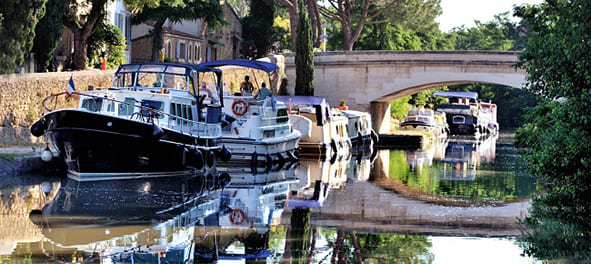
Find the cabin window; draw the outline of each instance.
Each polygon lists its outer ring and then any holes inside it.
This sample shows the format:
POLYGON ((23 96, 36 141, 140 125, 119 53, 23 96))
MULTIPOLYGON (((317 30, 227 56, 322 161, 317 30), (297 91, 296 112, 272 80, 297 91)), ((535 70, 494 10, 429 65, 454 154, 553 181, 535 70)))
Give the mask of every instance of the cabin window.
POLYGON ((452 120, 453 123, 456 124, 464 124, 465 122, 465 117, 461 116, 454 116, 452 120))
POLYGON ((115 102, 113 101, 109 101, 107 104, 107 112, 115 112, 115 102))
POLYGON ((187 119, 192 120, 193 120, 193 117, 192 110, 191 106, 187 106, 187 115, 188 113, 187 119))
POLYGON ((133 98, 125 98, 124 102, 122 105, 120 102, 119 107, 119 111, 118 115, 121 116, 128 116, 132 114, 133 114, 135 101, 133 98))
MULTIPOLYGON (((187 105, 182 105, 182 117, 186 119, 187 119, 188 116, 187 111, 187 105)), ((182 121, 186 124, 187 122, 186 120, 182 121)))
POLYGON ((182 106, 181 104, 177 104, 176 107, 176 116, 182 117, 182 106))
POLYGON ((103 99, 101 98, 90 98, 88 99, 84 99, 82 103, 81 108, 86 109, 93 112, 97 112, 101 110, 102 106, 103 99))
POLYGON ((151 111, 152 112, 152 116, 159 118, 163 118, 164 117, 160 114, 152 111, 151 110, 163 111, 164 105, 162 101, 150 100, 142 100, 141 103, 142 108, 141 111, 142 116, 149 116, 151 111))
POLYGON ((172 115, 176 115, 176 105, 175 103, 171 103, 170 106, 170 114, 172 115))

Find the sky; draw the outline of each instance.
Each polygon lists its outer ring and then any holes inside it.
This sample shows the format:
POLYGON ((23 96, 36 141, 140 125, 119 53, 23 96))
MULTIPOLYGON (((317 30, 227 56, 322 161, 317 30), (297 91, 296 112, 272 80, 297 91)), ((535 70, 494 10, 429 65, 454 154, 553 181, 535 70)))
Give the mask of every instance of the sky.
MULTIPOLYGON (((434 20, 439 23, 439 27, 442 32, 449 32, 452 28, 464 25, 469 28, 475 26, 474 20, 478 20, 485 22, 493 20, 494 15, 512 10, 514 5, 520 5, 525 3, 530 4, 537 4, 542 2, 542 0, 441 0, 442 14, 434 20)), ((509 16, 516 21, 519 19, 509 16)))

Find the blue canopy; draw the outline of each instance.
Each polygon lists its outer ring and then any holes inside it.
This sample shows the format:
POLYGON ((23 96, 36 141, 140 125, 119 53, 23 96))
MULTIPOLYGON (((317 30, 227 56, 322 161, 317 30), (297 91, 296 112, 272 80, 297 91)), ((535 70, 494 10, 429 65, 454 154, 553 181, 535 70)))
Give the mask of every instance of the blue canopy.
POLYGON ((276 100, 283 102, 286 104, 290 103, 296 105, 311 105, 309 106, 319 105, 329 107, 324 97, 308 96, 275 96, 276 100))
POLYGON ((261 61, 257 61, 244 59, 237 59, 235 60, 224 60, 210 61, 199 64, 199 66, 209 67, 232 66, 239 66, 258 69, 269 73, 280 68, 276 65, 271 63, 261 61))
POLYGON ((478 93, 476 92, 471 92, 451 91, 439 91, 434 93, 433 94, 433 95, 438 96, 449 97, 468 98, 475 100, 477 100, 478 96, 478 93))

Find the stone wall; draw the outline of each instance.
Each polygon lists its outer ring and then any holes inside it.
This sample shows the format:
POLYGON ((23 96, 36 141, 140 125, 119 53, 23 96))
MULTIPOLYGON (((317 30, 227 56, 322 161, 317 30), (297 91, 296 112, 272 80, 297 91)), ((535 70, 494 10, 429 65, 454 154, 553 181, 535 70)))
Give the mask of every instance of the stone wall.
MULTIPOLYGON (((30 135, 30 126, 42 116, 44 112, 41 104, 44 98, 52 94, 60 93, 65 91, 70 77, 73 76, 74 83, 77 91, 87 90, 88 86, 92 85, 97 88, 109 86, 114 72, 113 70, 104 71, 96 70, 86 70, 88 71, 44 73, 37 73, 18 76, 0 76, 0 146, 39 142, 40 139, 30 135)), ((63 100, 59 101, 58 107, 76 106, 77 98, 74 96, 68 101, 63 100)))

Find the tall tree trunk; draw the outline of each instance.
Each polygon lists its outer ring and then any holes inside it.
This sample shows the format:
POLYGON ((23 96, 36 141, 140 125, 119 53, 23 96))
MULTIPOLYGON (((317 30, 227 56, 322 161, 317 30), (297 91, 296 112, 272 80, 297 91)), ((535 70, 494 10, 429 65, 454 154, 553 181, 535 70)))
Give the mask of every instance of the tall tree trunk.
POLYGON ((73 65, 73 69, 78 70, 85 69, 87 62, 87 45, 88 39, 91 35, 97 22, 104 17, 104 7, 107 0, 92 0, 92 7, 90 12, 86 18, 86 23, 78 22, 76 22, 77 18, 64 16, 64 25, 72 31, 74 35, 74 46, 73 65), (80 23, 81 26, 77 25, 80 23))
POLYGON ((291 35, 291 50, 295 52, 296 48, 297 34, 297 29, 299 18, 298 5, 297 0, 293 0, 295 2, 293 7, 288 7, 291 35))
POLYGON ((352 51, 354 42, 351 38, 351 29, 347 22, 342 24, 343 38, 343 49, 346 51, 352 51))
POLYGON ((320 38, 320 34, 322 33, 321 23, 321 19, 319 11, 316 0, 308 0, 307 10, 308 10, 309 17, 311 22, 312 32, 313 46, 316 47, 320 47, 321 42, 320 38))
POLYGON ((86 67, 87 57, 87 38, 84 38, 84 35, 79 31, 83 31, 82 30, 78 30, 79 32, 77 33, 74 32, 74 52, 72 60, 73 62, 73 68, 78 70, 87 68, 86 67))
POLYGON ((167 18, 162 18, 159 20, 154 24, 152 41, 152 48, 151 61, 156 62, 160 61, 160 53, 163 47, 163 24, 165 23, 166 19, 167 18))

